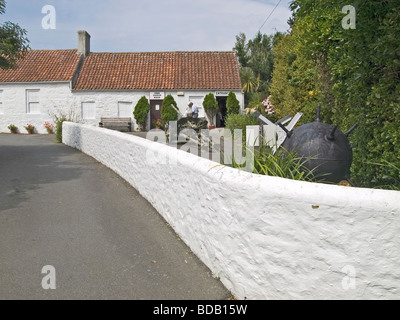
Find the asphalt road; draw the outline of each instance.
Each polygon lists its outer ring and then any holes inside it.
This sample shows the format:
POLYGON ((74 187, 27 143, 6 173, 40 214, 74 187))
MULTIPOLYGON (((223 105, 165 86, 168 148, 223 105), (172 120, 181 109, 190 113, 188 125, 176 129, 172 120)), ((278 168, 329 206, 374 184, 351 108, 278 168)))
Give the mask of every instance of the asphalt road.
POLYGON ((52 135, 18 135, 0 134, 0 299, 82 299, 179 300, 228 299, 230 294, 220 281, 212 277, 211 272, 190 250, 179 238, 152 206, 127 183, 113 172, 86 155, 64 145, 55 143, 52 135), (53 285, 53 278, 48 280, 54 273, 41 274, 43 266, 53 266, 55 270, 55 289, 43 290, 42 281, 53 285))

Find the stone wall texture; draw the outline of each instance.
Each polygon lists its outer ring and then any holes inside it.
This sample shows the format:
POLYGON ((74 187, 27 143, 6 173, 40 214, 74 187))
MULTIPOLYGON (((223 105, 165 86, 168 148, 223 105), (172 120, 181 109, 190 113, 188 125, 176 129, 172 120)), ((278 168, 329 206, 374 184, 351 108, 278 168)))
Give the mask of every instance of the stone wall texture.
POLYGON ((67 112, 70 108, 72 103, 72 94, 70 88, 69 83, 43 83, 41 84, 34 83, 30 84, 0 84, 2 111, 0 114, 0 133, 9 132, 7 127, 11 124, 16 125, 19 129, 20 133, 27 133, 24 128, 29 122, 36 127, 38 133, 47 133, 44 124, 46 121, 53 122, 53 114, 57 114, 61 111, 67 112), (27 90, 39 90, 38 95, 40 110, 40 114, 31 114, 27 113, 27 90))
POLYGON ((302 182, 252 174, 226 167, 167 146, 137 137, 105 129, 71 123, 64 123, 63 134, 64 143, 89 155, 113 170, 140 192, 159 212, 193 251, 238 299, 400 299, 400 192, 354 188, 302 182))

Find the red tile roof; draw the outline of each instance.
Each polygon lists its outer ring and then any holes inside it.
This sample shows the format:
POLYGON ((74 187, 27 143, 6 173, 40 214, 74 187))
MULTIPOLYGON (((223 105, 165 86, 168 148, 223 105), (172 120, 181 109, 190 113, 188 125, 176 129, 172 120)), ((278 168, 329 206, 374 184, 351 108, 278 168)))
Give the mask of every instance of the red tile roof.
POLYGON ((236 55, 232 52, 154 52, 150 53, 91 53, 85 60, 74 90, 157 90, 168 89, 173 90, 192 89, 196 90, 207 89, 220 90, 224 89, 241 90, 241 83, 239 73, 239 67, 236 55))
MULTIPOLYGON (((187 90, 191 89, 198 90, 204 89, 219 90, 241 90, 241 85, 238 62, 236 56, 233 52, 153 52, 151 53, 91 53, 85 59, 76 84, 73 90, 187 90)), ((77 54, 77 50, 30 50, 26 57, 18 62, 16 69, 8 70, 0 70, 0 82, 38 82, 71 81, 78 67, 81 56, 77 54)))
POLYGON ((0 82, 37 82, 60 81, 71 81, 82 56, 77 54, 77 50, 30 50, 24 59, 19 60, 15 69, 5 70, 0 69, 0 82))

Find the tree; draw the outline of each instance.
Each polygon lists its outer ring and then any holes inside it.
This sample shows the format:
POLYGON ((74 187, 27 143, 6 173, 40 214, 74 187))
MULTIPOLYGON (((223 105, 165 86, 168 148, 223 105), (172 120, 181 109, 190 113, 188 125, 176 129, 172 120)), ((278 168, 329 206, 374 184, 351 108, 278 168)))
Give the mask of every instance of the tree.
MULTIPOLYGON (((26 36, 27 32, 16 24, 8 21, 0 25, 0 68, 5 69, 9 69, 15 67, 18 60, 24 57, 29 49, 29 41, 26 36)), ((4 14, 5 12, 6 3, 5 0, 0 0, 0 14, 4 14)))
POLYGON ((238 57, 240 66, 243 67, 248 67, 249 59, 250 61, 249 52, 248 43, 246 43, 247 39, 246 40, 246 36, 244 33, 240 33, 240 34, 236 36, 236 43, 234 49, 235 52, 238 57))
POLYGON ((231 91, 228 96, 227 101, 227 111, 228 115, 233 114, 239 114, 240 112, 240 104, 235 94, 231 91))
POLYGON ((286 35, 279 40, 274 47, 275 59, 274 71, 270 91, 272 102, 276 107, 275 110, 279 119, 289 115, 295 115, 298 111, 304 114, 302 121, 309 122, 315 120, 316 109, 318 104, 323 104, 324 106, 323 112, 325 120, 329 121, 326 116, 327 115, 325 106, 323 103, 323 98, 317 81, 319 74, 316 67, 316 63, 307 55, 303 53, 296 40, 300 31, 297 29, 293 29, 290 34, 286 35))
POLYGON ((354 158, 352 170, 353 178, 358 185, 366 187, 375 187, 395 184, 400 190, 400 169, 398 163, 398 155, 400 151, 400 73, 400 8, 397 1, 379 0, 358 0, 355 4, 357 15, 356 30, 343 28, 342 20, 347 16, 342 12, 342 8, 350 3, 345 0, 328 1, 322 0, 295 0, 290 3, 293 14, 290 33, 278 42, 274 49, 276 55, 274 75, 272 80, 271 91, 276 110, 309 111, 311 104, 321 103, 325 109, 325 121, 339 124, 340 128, 346 130, 356 123, 360 125, 350 138, 354 146, 354 158))
POLYGON ((150 111, 150 106, 148 100, 144 95, 138 102, 136 106, 135 107, 133 114, 135 119, 140 128, 145 130, 148 117, 149 109, 150 111))
POLYGON ((260 84, 260 77, 256 78, 252 69, 248 67, 244 67, 240 69, 240 74, 242 85, 242 90, 246 93, 254 93, 258 91, 260 84))
POLYGON ((213 93, 209 93, 211 94, 206 95, 204 100, 203 102, 203 106, 206 113, 209 119, 210 123, 210 125, 214 125, 214 117, 216 116, 218 109, 218 104, 213 93))
POLYGON ((163 101, 161 109, 161 118, 163 126, 164 126, 168 125, 170 121, 177 121, 178 119, 178 115, 177 111, 170 105, 174 105, 176 109, 177 108, 177 104, 174 99, 172 95, 167 95, 163 101))
MULTIPOLYGON (((272 49, 273 40, 275 36, 269 36, 260 32, 258 32, 254 39, 247 41, 245 34, 241 33, 236 37, 236 43, 233 49, 238 56, 239 62, 241 68, 250 68, 254 75, 254 79, 259 79, 259 85, 257 90, 267 93, 270 81, 271 81, 273 68, 274 56, 272 49)), ((242 74, 247 76, 249 74, 247 71, 242 74)))

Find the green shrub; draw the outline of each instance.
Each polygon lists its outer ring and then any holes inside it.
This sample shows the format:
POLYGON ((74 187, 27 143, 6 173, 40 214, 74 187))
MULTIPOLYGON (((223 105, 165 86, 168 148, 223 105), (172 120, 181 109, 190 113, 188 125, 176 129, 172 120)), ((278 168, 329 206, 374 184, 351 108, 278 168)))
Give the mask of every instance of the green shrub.
POLYGON ((139 125, 141 130, 145 130, 148 117, 148 115, 150 108, 149 102, 145 96, 143 96, 138 102, 135 107, 133 114, 137 124, 139 125))
POLYGON ((56 140, 58 143, 62 143, 62 126, 63 122, 67 121, 68 122, 78 122, 77 118, 72 110, 68 111, 70 112, 60 111, 59 110, 58 114, 53 114, 53 122, 55 123, 56 129, 55 136, 56 140))
POLYGON ((376 189, 382 189, 395 190, 400 191, 400 165, 395 164, 384 160, 383 163, 366 163, 366 165, 372 165, 378 173, 379 179, 373 180, 372 181, 374 184, 376 189))
POLYGON ((228 96, 227 101, 227 111, 228 115, 233 114, 239 114, 240 110, 240 104, 235 94, 231 91, 228 96))
POLYGON ((320 103, 324 122, 338 124, 342 130, 346 130, 356 123, 360 126, 349 136, 354 148, 352 179, 357 186, 364 187, 397 186, 399 182, 398 168, 400 149, 400 87, 399 83, 400 65, 400 36, 400 8, 397 1, 363 1, 363 9, 357 11, 357 30, 353 32, 342 27, 339 21, 345 16, 337 9, 347 4, 345 0, 330 1, 314 0, 297 0, 290 3, 293 14, 290 32, 274 46, 275 59, 274 74, 271 86, 273 102, 280 117, 300 111, 304 113, 303 122, 315 121, 315 106, 320 103))
POLYGON ((8 127, 8 129, 9 129, 11 133, 16 133, 18 129, 18 127, 12 124, 11 123, 8 127))
POLYGON ((68 121, 66 117, 63 115, 59 115, 61 116, 54 116, 54 121, 56 125, 56 130, 55 134, 56 140, 58 143, 62 143, 62 125, 64 121, 68 121))
POLYGON ((161 111, 161 119, 164 127, 166 125, 171 121, 177 121, 178 119, 178 115, 177 111, 170 105, 174 105, 177 109, 177 104, 172 96, 173 95, 167 95, 163 101, 161 111))
POLYGON ((250 115, 242 114, 231 114, 227 116, 226 121, 226 128, 232 130, 232 134, 235 129, 241 129, 244 133, 246 129, 246 126, 254 125, 258 125, 259 123, 257 118, 253 115, 249 114, 250 115))
POLYGON ((206 95, 204 100, 203 102, 203 106, 206 113, 210 121, 210 124, 214 125, 214 118, 217 113, 218 109, 218 104, 213 93, 209 93, 211 94, 206 95))

